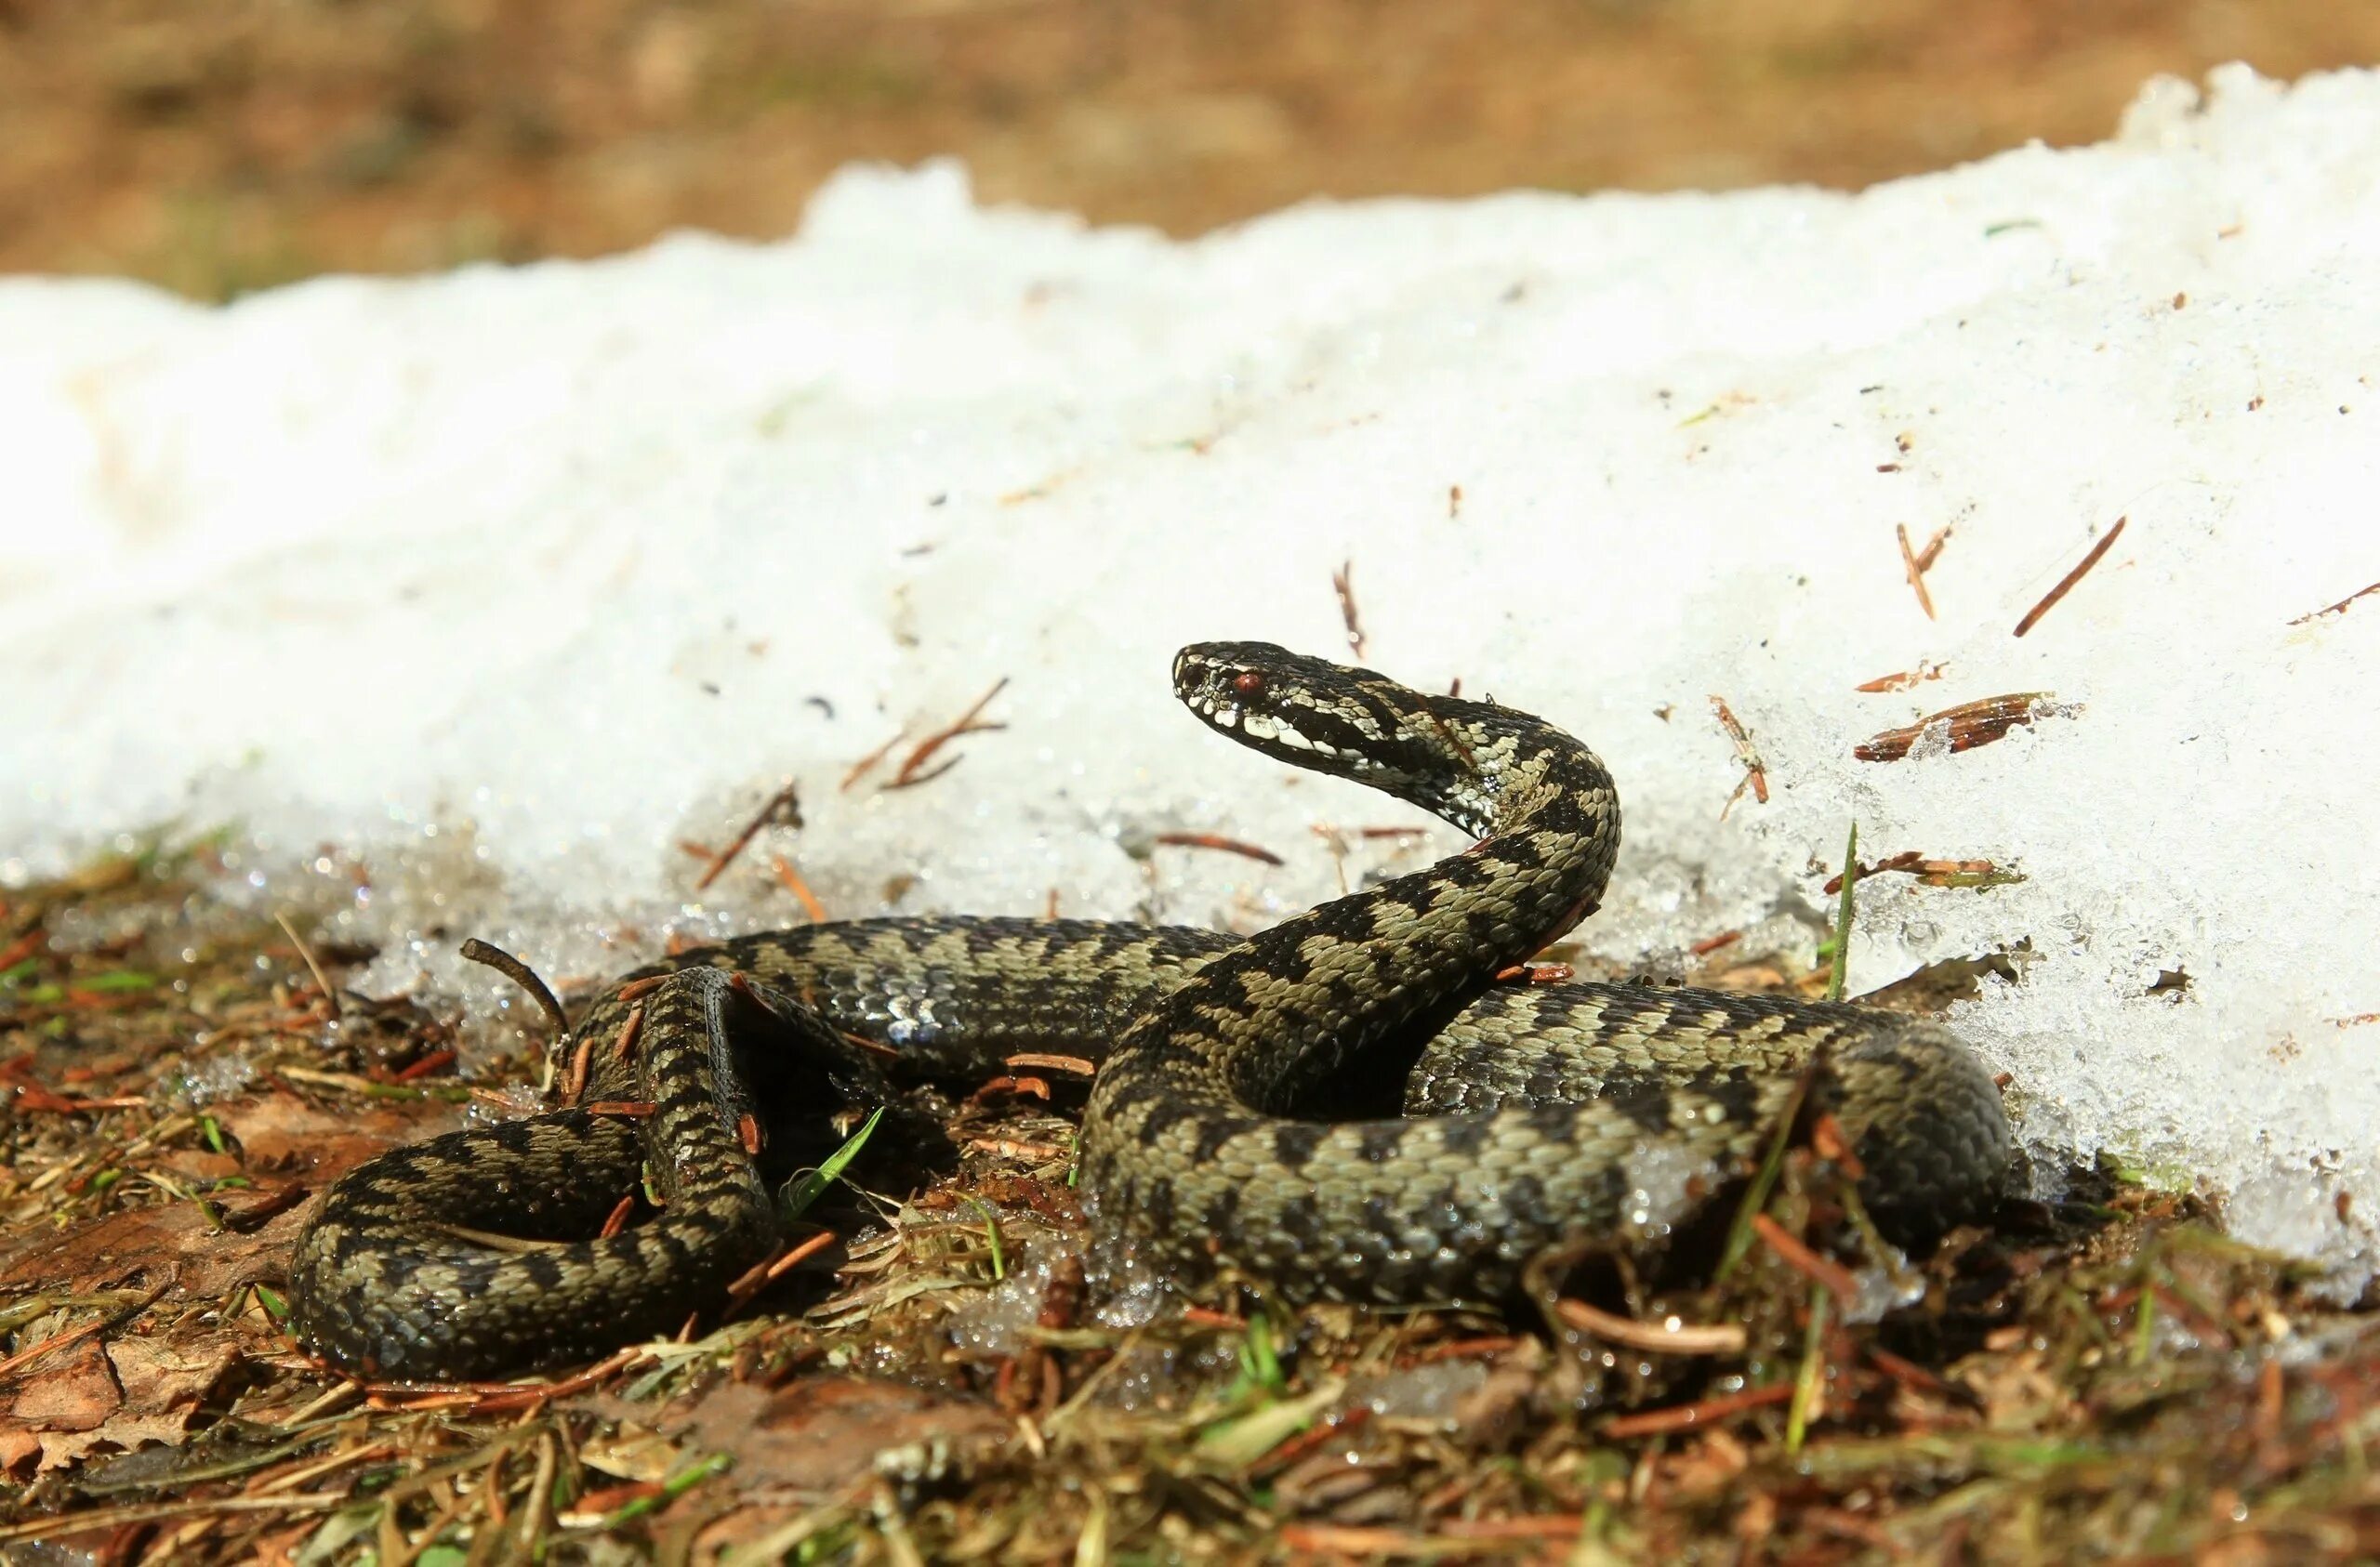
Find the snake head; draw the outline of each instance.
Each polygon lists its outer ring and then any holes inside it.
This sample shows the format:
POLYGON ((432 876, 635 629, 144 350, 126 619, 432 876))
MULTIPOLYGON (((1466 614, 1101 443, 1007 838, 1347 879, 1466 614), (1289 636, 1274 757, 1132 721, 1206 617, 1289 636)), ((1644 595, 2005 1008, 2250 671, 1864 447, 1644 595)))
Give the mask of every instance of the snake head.
POLYGON ((1176 656, 1173 670, 1176 696, 1209 726, 1243 745, 1308 770, 1351 777, 1465 823, 1478 812, 1474 803, 1461 797, 1475 786, 1476 770, 1466 741, 1438 710, 1455 711, 1470 705, 1424 696, 1368 669, 1350 667, 1262 642, 1206 642, 1184 647, 1176 656))
POLYGON ((1195 643, 1179 651, 1173 665, 1176 696, 1207 724, 1250 747, 1310 766, 1339 752, 1359 729, 1363 741, 1378 746, 1384 732, 1379 721, 1388 715, 1362 698, 1366 684, 1383 681, 1370 671, 1352 669, 1266 642, 1214 642, 1195 643))

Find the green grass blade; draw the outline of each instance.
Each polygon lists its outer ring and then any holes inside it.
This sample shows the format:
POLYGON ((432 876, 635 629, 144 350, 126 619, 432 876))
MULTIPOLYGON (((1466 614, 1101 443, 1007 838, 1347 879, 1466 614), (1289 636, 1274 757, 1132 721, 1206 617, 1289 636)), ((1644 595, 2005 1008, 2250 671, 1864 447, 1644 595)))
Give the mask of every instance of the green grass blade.
POLYGON ((1850 824, 1844 862, 1830 975, 1826 994, 1828 1001, 1839 1001, 1844 997, 1846 981, 1848 940, 1852 922, 1854 891, 1859 869, 1857 858, 1857 820, 1850 824))
POLYGON ((869 1115, 865 1124, 814 1170, 802 1176, 784 1200, 787 1218, 798 1217, 817 1200, 859 1153, 879 1124, 885 1110, 879 1107, 869 1115))

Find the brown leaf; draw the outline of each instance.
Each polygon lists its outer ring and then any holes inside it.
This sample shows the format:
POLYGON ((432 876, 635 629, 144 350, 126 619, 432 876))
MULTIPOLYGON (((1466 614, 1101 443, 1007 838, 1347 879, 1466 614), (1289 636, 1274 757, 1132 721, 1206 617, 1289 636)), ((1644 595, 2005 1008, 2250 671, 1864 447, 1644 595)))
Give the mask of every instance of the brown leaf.
POLYGON ((733 1474, 743 1480, 820 1495, 836 1493, 873 1474, 900 1471, 910 1454, 923 1466, 930 1455, 962 1475, 1000 1452, 1016 1435, 1012 1424, 988 1404, 955 1399, 892 1383, 851 1376, 797 1380, 774 1392, 748 1384, 728 1383, 704 1395, 673 1431, 707 1453, 726 1452, 737 1460, 733 1474))
POLYGON ((216 1117, 240 1140, 248 1172, 301 1172, 311 1185, 325 1183, 349 1168, 390 1148, 454 1129, 463 1124, 459 1108, 438 1100, 315 1103, 295 1093, 267 1092, 216 1105, 216 1117))
POLYGON ((96 1338, 60 1351, 24 1379, 24 1389, 8 1414, 23 1422, 38 1455, 36 1473, 75 1463, 99 1450, 128 1453, 152 1443, 179 1444, 203 1400, 240 1358, 239 1346, 218 1330, 194 1327, 188 1335, 126 1337, 103 1345, 96 1338))
POLYGON ((0 1383, 0 1400, 5 1400, 12 1418, 37 1431, 81 1432, 96 1429, 122 1405, 123 1398, 104 1348, 95 1336, 55 1351, 0 1383))
POLYGON ((284 1259, 311 1205, 277 1215, 249 1232, 212 1230, 194 1205, 179 1204, 112 1214, 58 1234, 38 1234, 0 1257, 0 1291, 32 1290, 85 1293, 171 1282, 166 1299, 221 1299, 255 1278, 280 1278, 284 1259))

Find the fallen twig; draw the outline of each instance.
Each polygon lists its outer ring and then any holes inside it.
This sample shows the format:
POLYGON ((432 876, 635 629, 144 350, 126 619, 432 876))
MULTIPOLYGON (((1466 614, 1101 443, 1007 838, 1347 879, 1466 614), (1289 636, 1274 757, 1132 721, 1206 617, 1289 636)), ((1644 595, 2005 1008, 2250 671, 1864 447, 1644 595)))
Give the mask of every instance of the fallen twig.
POLYGON ((2017 727, 2030 726, 2038 717, 2068 717, 2080 709, 2055 704, 2051 691, 2030 691, 1986 698, 1950 707, 1927 716, 1909 725, 1881 731, 1853 747, 1853 757, 1863 761, 1886 762, 1905 758, 1925 730, 1939 723, 1948 726, 1949 751, 1958 753, 1997 741, 2017 727))
POLYGON ((2365 597, 2380 592, 2380 582, 2375 582, 2326 607, 2292 619, 2287 624, 2294 626, 2307 624, 2317 619, 2346 612, 2354 602, 2365 597))
POLYGON ((1764 762, 1748 733, 1721 696, 1713 694, 1709 699, 1719 723, 1730 740, 1744 769, 1744 775, 1724 807, 1720 816, 1723 821, 1749 787, 1758 804, 1766 804, 1769 797, 1764 762))
POLYGON ((1009 677, 1003 676, 953 723, 925 737, 907 756, 885 787, 904 788, 926 782, 948 770, 959 760, 955 757, 937 769, 919 770, 945 744, 970 733, 993 731, 1004 729, 1005 724, 978 722, 980 714, 1009 684, 1009 677))
POLYGON ((1937 531, 1922 551, 1912 551, 1906 525, 1896 522, 1895 529, 1899 551, 1903 560, 1906 578, 1911 587, 1924 612, 1930 621, 1937 617, 1924 581, 1924 573, 1934 562, 1950 533, 1949 526, 1937 531))
POLYGON ((1156 835, 1152 841, 1158 845, 1197 848, 1232 853, 1272 866, 1279 866, 1286 863, 1279 856, 1259 846, 1209 833, 1183 832, 1168 832, 1156 835))
POLYGON ((788 780, 760 808, 726 846, 714 855, 694 885, 696 891, 706 890, 765 826, 777 825, 799 829, 802 824, 795 782, 788 780))
POLYGON ((1352 560, 1348 560, 1333 573, 1332 584, 1340 603, 1342 619, 1352 652, 1358 661, 1366 655, 1367 639, 1361 625, 1359 613, 1352 587, 1352 560))
POLYGON ((308 944, 298 933, 285 913, 276 910, 274 916, 275 922, 289 939, 330 1008, 334 1021, 345 1018, 343 1005, 337 991, 329 982, 319 962, 308 944))
POLYGON ((2086 554, 2082 560, 2050 589, 2048 593, 2027 612, 2015 628, 2014 635, 2021 639, 2089 572, 2109 550, 2126 527, 2127 519, 2120 516, 2107 533, 2086 554))

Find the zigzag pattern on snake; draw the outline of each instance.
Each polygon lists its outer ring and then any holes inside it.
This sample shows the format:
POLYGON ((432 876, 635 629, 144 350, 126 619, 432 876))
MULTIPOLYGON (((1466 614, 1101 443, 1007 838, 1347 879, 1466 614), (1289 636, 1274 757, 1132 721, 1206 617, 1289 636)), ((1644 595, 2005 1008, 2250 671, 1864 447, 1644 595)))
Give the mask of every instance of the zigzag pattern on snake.
POLYGON ((1619 810, 1607 773, 1587 747, 1541 719, 1491 703, 1423 695, 1377 675, 1256 644, 1201 644, 1176 658, 1176 694, 1211 727, 1265 754, 1373 784, 1479 836, 1462 853, 1242 939, 1186 928, 991 918, 882 919, 776 931, 692 952, 628 976, 596 1001, 557 1049, 589 1060, 583 1102, 650 1100, 641 1118, 567 1109, 431 1139, 371 1160, 337 1183, 299 1240, 290 1271, 293 1323, 309 1349, 371 1376, 421 1379, 494 1376, 593 1357, 714 1306, 778 1241, 769 1187, 739 1128, 764 1127, 774 1154, 798 1145, 777 1111, 885 1101, 893 1073, 981 1078, 1022 1049, 1101 1059, 1079 1140, 1080 1180, 1102 1233, 1183 1274, 1226 1268, 1290 1298, 1400 1303, 1497 1297, 1540 1248, 1615 1230, 1651 1156, 1737 1168, 1761 1144, 1799 1074, 1822 1060, 1816 1090, 1853 1139, 1869 1203, 1889 1233, 1922 1236, 1977 1212, 1995 1192, 2011 1147, 1995 1085, 1964 1045, 1934 1024, 1857 1007, 1635 984, 1508 985, 1494 978, 1559 937, 1600 898, 1618 846, 1619 810), (641 1179, 663 1197, 660 1211, 608 1238, 595 1231, 641 1179), (555 1244, 492 1247, 487 1231, 555 1244))

